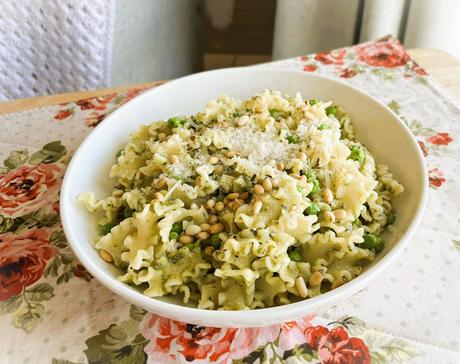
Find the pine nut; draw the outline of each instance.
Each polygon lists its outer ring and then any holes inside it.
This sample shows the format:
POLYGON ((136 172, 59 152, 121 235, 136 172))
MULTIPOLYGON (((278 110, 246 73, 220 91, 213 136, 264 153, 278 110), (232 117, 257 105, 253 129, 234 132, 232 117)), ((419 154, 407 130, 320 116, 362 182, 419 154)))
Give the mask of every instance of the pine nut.
POLYGON ((245 115, 244 115, 240 117, 237 122, 237 125, 241 127, 245 125, 246 125, 249 120, 249 116, 245 115))
POLYGON ((199 240, 204 240, 209 238, 210 237, 210 233, 208 232, 203 231, 199 232, 196 236, 196 238, 199 240))
POLYGON ((226 196, 229 200, 234 200, 238 198, 239 197, 239 193, 235 192, 233 193, 231 193, 226 196))
POLYGON ((123 191, 121 190, 114 190, 112 193, 113 196, 116 197, 121 197, 123 195, 123 191))
POLYGON ((347 215, 346 211, 342 209, 338 209, 340 210, 335 210, 334 213, 336 220, 340 220, 344 219, 347 215))
POLYGON ((306 298, 308 295, 308 291, 304 278, 299 276, 296 280, 295 283, 297 290, 299 294, 302 298, 306 298))
POLYGON ((245 200, 249 197, 249 192, 246 191, 246 192, 240 194, 239 197, 240 199, 245 200))
POLYGON ((174 154, 170 154, 172 155, 169 155, 168 159, 171 164, 175 164, 179 162, 179 158, 174 154))
POLYGON ((209 159, 209 163, 212 164, 217 164, 219 162, 219 158, 215 156, 211 156, 209 159))
POLYGON ((164 201, 164 197, 163 194, 159 193, 161 192, 157 192, 154 194, 154 198, 158 200, 160 202, 164 201))
POLYGON ((221 223, 217 223, 210 226, 209 233, 214 234, 216 234, 222 232, 224 229, 224 225, 221 223))
POLYGON ((215 200, 211 199, 210 199, 205 203, 204 207, 209 210, 210 209, 212 209, 215 205, 216 204, 215 200))
POLYGON ((201 231, 205 231, 205 232, 209 231, 210 225, 207 223, 204 223, 200 224, 201 231))
POLYGON ((272 179, 272 187, 275 188, 279 187, 279 180, 277 179, 272 179))
POLYGON ((209 256, 213 254, 214 250, 215 249, 211 246, 207 246, 204 251, 206 255, 208 255, 209 256))
POLYGON ((210 215, 208 219, 209 224, 212 224, 210 225, 217 223, 218 219, 216 215, 210 215))
POLYGON ((226 122, 222 122, 218 125, 223 128, 227 128, 228 127, 228 123, 226 122))
POLYGON ((239 199, 235 199, 234 201, 238 206, 242 206, 245 202, 243 199, 237 198, 239 199))
POLYGON ((224 154, 225 157, 230 158, 234 157, 236 154, 236 152, 234 151, 226 151, 224 154))
POLYGON ((268 192, 272 190, 272 183, 270 178, 266 177, 263 181, 263 186, 264 190, 268 192))
POLYGON ((331 203, 333 200, 333 195, 331 190, 329 189, 325 189, 322 194, 323 198, 326 203, 331 203))
POLYGON ((154 184, 154 187, 157 189, 162 189, 166 187, 167 183, 165 179, 163 178, 159 178, 161 179, 156 180, 154 184))
POLYGON ((179 238, 179 242, 183 244, 188 244, 192 242, 193 242, 193 238, 191 236, 187 235, 181 235, 179 238))
POLYGON ((111 263, 113 262, 113 258, 112 256, 107 250, 101 249, 99 252, 100 257, 105 261, 109 263, 111 263))
POLYGON ((344 282, 340 280, 336 280, 331 286, 331 289, 333 289, 337 288, 342 285, 344 284, 344 282))
POLYGON ((323 279, 323 276, 321 272, 316 271, 310 276, 309 281, 310 286, 319 286, 321 283, 323 279))
POLYGON ((300 159, 302 161, 306 161, 307 159, 307 155, 305 153, 301 152, 298 154, 298 159, 300 159))
POLYGON ((258 195, 261 195, 265 193, 265 190, 263 186, 259 184, 256 184, 254 187, 254 193, 258 195))
POLYGON ((228 206, 229 206, 230 209, 234 212, 240 207, 235 201, 231 201, 228 206))
POLYGON ((330 212, 332 211, 327 211, 325 212, 324 213, 324 217, 326 221, 326 222, 331 223, 335 222, 335 217, 334 213, 330 212))
POLYGON ((192 236, 199 234, 201 231, 201 230, 200 226, 193 224, 191 224, 187 226, 185 230, 186 234, 192 236))
POLYGON ((215 208, 217 212, 221 212, 225 207, 225 204, 222 202, 220 201, 216 203, 215 208))
POLYGON ((253 206, 253 214, 256 215, 259 213, 262 207, 262 201, 258 200, 256 200, 253 206))
POLYGON ((278 162, 277 165, 277 169, 281 171, 284 170, 285 166, 283 162, 278 162))
POLYGON ((159 133, 158 136, 159 141, 164 141, 166 138, 166 134, 164 133, 159 133))

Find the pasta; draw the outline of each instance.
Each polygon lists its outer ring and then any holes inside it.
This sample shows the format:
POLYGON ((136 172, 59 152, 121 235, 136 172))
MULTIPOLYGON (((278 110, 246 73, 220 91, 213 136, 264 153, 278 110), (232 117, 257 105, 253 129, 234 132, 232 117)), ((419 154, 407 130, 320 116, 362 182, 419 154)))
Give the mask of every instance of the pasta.
POLYGON ((384 247, 385 242, 380 236, 388 225, 394 223, 393 200, 405 190, 394 178, 386 166, 376 164, 370 152, 355 138, 351 119, 340 106, 316 100, 304 100, 299 93, 294 97, 275 91, 266 90, 244 101, 224 96, 210 102, 204 110, 192 116, 176 117, 142 126, 132 134, 129 143, 118 153, 110 174, 117 182, 111 195, 100 199, 90 192, 82 193, 77 200, 91 212, 100 214, 101 234, 94 243, 103 259, 115 265, 123 272, 117 279, 141 289, 145 295, 152 297, 171 295, 180 297, 186 304, 205 309, 244 310, 280 305, 315 296, 333 289, 358 276, 384 247))

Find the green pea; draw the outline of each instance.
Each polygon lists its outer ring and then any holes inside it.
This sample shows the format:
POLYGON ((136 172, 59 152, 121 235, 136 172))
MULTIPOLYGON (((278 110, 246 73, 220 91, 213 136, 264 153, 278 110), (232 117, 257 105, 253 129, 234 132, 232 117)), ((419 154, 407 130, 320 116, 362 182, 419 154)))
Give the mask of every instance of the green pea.
POLYGON ((311 99, 310 101, 309 99, 309 104, 312 105, 316 105, 318 102, 319 101, 315 99, 311 99))
POLYGON ((302 257, 298 250, 292 250, 288 255, 291 260, 295 262, 302 262, 302 257))
POLYGON ((168 126, 171 128, 176 128, 180 126, 182 122, 182 120, 176 117, 171 117, 173 118, 168 119, 168 126))
POLYGON ((208 241, 209 243, 214 249, 218 250, 221 246, 221 240, 218 235, 219 234, 213 234, 208 241))
POLYGON ((183 226, 182 222, 176 222, 172 224, 171 232, 175 232, 179 234, 183 231, 183 226))
POLYGON ((329 129, 331 128, 327 125, 325 124, 321 124, 318 126, 318 130, 323 131, 321 130, 329 129))
POLYGON ((171 231, 169 235, 169 240, 178 240, 179 236, 179 233, 172 231, 171 231))
POLYGON ((123 216, 125 219, 131 217, 133 214, 134 212, 135 211, 128 206, 124 206, 126 207, 123 210, 123 216))
POLYGON ((377 253, 381 252, 384 248, 385 242, 383 239, 373 234, 367 234, 363 236, 364 240, 364 242, 359 246, 365 249, 373 250, 377 253))
POLYGON ((315 179, 316 180, 310 181, 313 183, 313 187, 310 193, 310 194, 314 194, 318 193, 319 189, 319 181, 315 179))
POLYGON ((387 218, 387 223, 388 225, 392 225, 395 221, 396 219, 396 215, 392 212, 391 211, 387 218))
POLYGON ((278 110, 274 109, 270 109, 269 112, 270 116, 274 118, 278 118, 280 116, 281 112, 278 110))
POLYGON ((116 159, 117 159, 123 154, 124 150, 123 149, 119 150, 116 154, 116 159))
POLYGON ((315 172, 313 170, 309 170, 307 174, 307 182, 312 183, 313 185, 313 187, 310 193, 310 194, 314 194, 318 193, 319 189, 319 181, 317 180, 315 172))
POLYGON ((186 244, 185 247, 186 247, 191 251, 195 249, 200 247, 201 246, 197 243, 188 243, 190 244, 186 244))
POLYGON ((359 162, 360 163, 362 163, 363 162, 365 157, 364 152, 364 151, 360 146, 352 145, 350 148, 351 154, 350 152, 350 157, 351 159, 359 162))
POLYGON ((298 137, 295 135, 289 135, 287 138, 288 142, 291 144, 298 144, 298 137))
POLYGON ((116 223, 108 223, 104 225, 103 225, 101 229, 102 229, 102 233, 105 235, 111 232, 111 229, 117 225, 116 223))
POLYGON ((314 202, 313 202, 306 208, 305 213, 306 211, 307 215, 316 215, 320 212, 320 208, 318 203, 314 202))
POLYGON ((325 109, 327 115, 329 116, 331 115, 336 116, 337 111, 337 107, 333 105, 331 105, 327 107, 326 110, 325 109))

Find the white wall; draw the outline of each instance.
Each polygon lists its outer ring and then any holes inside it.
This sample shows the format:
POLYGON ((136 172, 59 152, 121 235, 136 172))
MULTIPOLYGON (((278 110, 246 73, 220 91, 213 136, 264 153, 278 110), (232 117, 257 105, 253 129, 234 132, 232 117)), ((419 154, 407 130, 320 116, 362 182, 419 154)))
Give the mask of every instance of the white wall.
POLYGON ((273 51, 273 59, 279 59, 345 46, 353 43, 356 19, 358 12, 359 0, 278 0, 276 12, 273 51))
POLYGON ((201 61, 199 35, 199 21, 197 12, 198 0, 117 0, 117 10, 113 43, 112 70, 112 85, 128 84, 175 78, 197 71, 201 61))
POLYGON ((388 34, 401 39, 407 48, 436 48, 444 50, 460 59, 460 0, 363 0, 362 16, 360 16, 360 0, 278 0, 276 16, 273 55, 275 59, 285 58, 312 52, 352 45, 359 31, 359 42, 373 40, 388 34))

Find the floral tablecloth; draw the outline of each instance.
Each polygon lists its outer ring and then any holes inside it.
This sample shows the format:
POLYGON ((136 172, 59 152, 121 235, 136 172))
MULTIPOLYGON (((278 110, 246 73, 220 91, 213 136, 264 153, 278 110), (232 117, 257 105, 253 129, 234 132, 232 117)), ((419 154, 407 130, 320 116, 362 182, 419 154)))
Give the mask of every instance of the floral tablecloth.
POLYGON ((267 67, 298 69, 343 80, 373 95, 394 110, 411 129, 424 153, 429 167, 430 190, 428 204, 423 221, 409 246, 393 265, 369 287, 337 305, 299 320, 262 328, 226 329, 196 326, 163 318, 133 306, 100 285, 75 258, 67 243, 60 224, 58 200, 61 181, 71 155, 89 132, 105 117, 123 103, 145 90, 139 89, 0 116, 0 297, 0 363, 193 363, 293 363, 306 362, 335 364, 352 363, 460 363, 460 196, 460 107, 458 102, 432 80, 408 55, 398 41, 386 38, 372 43, 261 65, 267 67))

